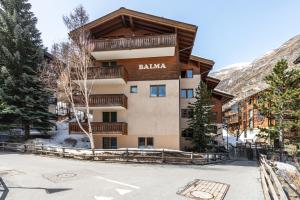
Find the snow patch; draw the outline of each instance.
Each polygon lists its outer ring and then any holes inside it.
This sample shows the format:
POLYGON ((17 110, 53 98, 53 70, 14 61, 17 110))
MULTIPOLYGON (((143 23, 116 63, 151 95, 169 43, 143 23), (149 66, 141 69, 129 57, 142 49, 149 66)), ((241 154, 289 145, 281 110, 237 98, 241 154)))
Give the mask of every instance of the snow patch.
POLYGON ((50 139, 46 139, 38 138, 31 140, 30 139, 27 143, 43 144, 48 146, 63 147, 85 148, 90 148, 90 143, 88 137, 84 134, 71 134, 70 136, 68 129, 68 122, 56 122, 57 130, 50 139))

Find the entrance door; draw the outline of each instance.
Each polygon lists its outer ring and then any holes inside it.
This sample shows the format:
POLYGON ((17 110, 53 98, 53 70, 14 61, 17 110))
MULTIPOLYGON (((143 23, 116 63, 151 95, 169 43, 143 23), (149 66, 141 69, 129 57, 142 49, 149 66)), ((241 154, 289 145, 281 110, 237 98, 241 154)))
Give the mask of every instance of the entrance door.
POLYGON ((103 137, 103 149, 117 149, 117 137, 103 137))

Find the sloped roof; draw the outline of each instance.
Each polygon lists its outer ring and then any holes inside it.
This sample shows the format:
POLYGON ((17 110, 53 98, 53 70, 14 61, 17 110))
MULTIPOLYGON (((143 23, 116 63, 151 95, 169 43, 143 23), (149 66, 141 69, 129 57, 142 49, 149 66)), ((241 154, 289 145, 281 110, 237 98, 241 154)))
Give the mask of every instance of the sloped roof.
MULTIPOLYGON (((91 31, 91 33, 97 37, 101 37, 108 33, 123 27, 128 27, 147 30, 158 34, 173 33, 177 33, 178 44, 178 48, 180 56, 180 61, 186 64, 189 60, 194 43, 195 38, 198 27, 194 25, 169 19, 148 14, 128 9, 121 7, 121 8, 106 15, 84 25, 84 29, 85 28, 91 31)), ((73 30, 72 32, 77 30, 73 30)))

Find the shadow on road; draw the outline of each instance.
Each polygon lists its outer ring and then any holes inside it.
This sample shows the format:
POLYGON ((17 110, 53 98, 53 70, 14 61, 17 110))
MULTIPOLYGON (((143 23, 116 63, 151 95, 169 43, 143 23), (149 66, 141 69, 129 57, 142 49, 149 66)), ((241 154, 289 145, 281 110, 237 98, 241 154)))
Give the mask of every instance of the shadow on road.
POLYGON ((50 194, 60 192, 71 190, 73 189, 71 188, 51 188, 35 187, 24 187, 18 186, 20 187, 7 187, 10 189, 25 189, 40 190, 45 190, 46 193, 50 194))

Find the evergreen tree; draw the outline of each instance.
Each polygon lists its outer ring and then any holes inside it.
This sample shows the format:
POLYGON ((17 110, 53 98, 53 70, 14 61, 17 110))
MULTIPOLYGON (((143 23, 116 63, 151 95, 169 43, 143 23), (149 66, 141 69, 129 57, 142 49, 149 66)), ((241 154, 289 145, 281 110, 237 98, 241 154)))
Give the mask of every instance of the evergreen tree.
POLYGON ((26 140, 29 136, 30 132, 30 127, 34 126, 39 129, 47 129, 52 125, 50 121, 52 114, 48 110, 48 100, 51 94, 46 89, 39 77, 38 71, 43 63, 43 48, 40 33, 36 27, 37 19, 31 11, 31 5, 25 0, 0 0, 0 66, 1 70, 0 81, 0 100, 2 108, 0 111, 0 116, 1 124, 7 124, 11 128, 15 123, 23 126, 26 140))
POLYGON ((209 137, 208 135, 210 132, 210 121, 212 105, 211 98, 211 93, 208 89, 206 84, 202 81, 201 80, 196 90, 195 97, 196 101, 188 106, 188 108, 193 110, 193 115, 189 118, 188 122, 189 128, 193 131, 193 135, 192 139, 197 151, 203 151, 205 150, 207 146, 209 141, 209 137))
POLYGON ((296 69, 288 69, 288 65, 287 61, 282 59, 283 60, 278 61, 273 70, 271 74, 265 77, 265 80, 268 85, 268 89, 265 90, 260 96, 258 106, 260 113, 270 119, 276 121, 267 129, 261 129, 262 132, 267 133, 267 136, 271 138, 278 138, 280 147, 280 156, 282 157, 283 148, 284 142, 284 132, 290 132, 292 127, 300 127, 299 121, 300 117, 300 71, 296 69))

